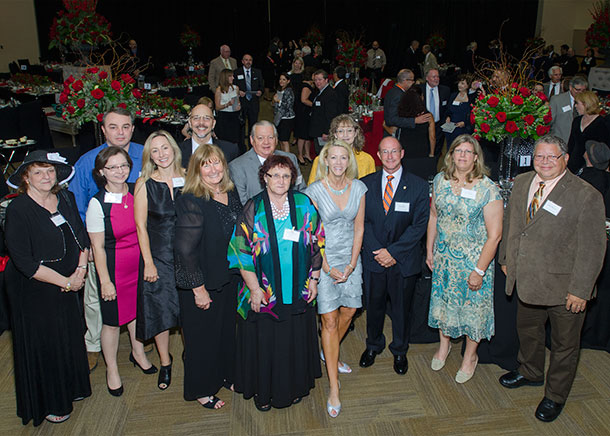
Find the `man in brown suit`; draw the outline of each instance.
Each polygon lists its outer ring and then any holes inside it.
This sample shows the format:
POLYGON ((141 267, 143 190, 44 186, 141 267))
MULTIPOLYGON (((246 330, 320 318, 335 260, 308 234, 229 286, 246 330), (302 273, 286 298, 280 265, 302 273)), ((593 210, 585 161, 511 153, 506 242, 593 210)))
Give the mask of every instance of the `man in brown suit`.
POLYGON ((516 178, 504 219, 503 238, 500 247, 499 261, 506 276, 506 294, 511 295, 515 287, 518 295, 517 328, 520 344, 518 359, 521 367, 500 377, 500 383, 507 388, 516 388, 526 385, 541 386, 544 382, 545 340, 545 323, 549 318, 551 326, 551 346, 550 363, 546 378, 545 396, 538 406, 535 415, 541 421, 552 422, 561 412, 570 391, 576 371, 580 347, 580 333, 584 321, 587 302, 595 295, 594 285, 602 266, 606 247, 604 202, 599 192, 566 169, 569 156, 565 142, 559 137, 548 135, 537 140, 533 157, 535 171, 520 175, 516 178))
POLYGON ((210 62, 208 74, 208 80, 211 94, 214 94, 219 84, 219 78, 220 72, 224 69, 230 69, 234 72, 237 68, 237 63, 235 58, 231 57, 231 48, 227 45, 222 45, 220 48, 220 55, 216 58, 215 58, 210 62))

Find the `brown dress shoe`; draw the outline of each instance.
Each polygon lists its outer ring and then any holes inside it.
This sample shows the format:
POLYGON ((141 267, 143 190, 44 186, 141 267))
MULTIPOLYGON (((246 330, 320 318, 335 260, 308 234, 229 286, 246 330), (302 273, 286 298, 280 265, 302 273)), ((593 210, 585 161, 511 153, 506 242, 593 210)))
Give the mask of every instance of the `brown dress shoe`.
POLYGON ((91 372, 97 367, 98 363, 99 352, 87 352, 88 363, 89 367, 89 371, 91 372))

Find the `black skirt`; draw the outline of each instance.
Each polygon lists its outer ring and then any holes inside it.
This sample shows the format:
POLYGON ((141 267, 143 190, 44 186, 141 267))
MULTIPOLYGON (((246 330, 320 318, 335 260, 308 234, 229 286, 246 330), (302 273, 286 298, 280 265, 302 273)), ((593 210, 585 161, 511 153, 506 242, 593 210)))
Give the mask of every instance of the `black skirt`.
POLYGON ((308 306, 305 313, 290 316, 286 321, 274 321, 269 315, 262 315, 250 311, 246 320, 238 316, 237 337, 237 363, 235 381, 235 390, 243 394, 246 399, 256 396, 255 400, 260 406, 269 404, 277 408, 290 406, 295 399, 308 395, 310 390, 315 386, 315 379, 321 377, 315 310, 308 306))

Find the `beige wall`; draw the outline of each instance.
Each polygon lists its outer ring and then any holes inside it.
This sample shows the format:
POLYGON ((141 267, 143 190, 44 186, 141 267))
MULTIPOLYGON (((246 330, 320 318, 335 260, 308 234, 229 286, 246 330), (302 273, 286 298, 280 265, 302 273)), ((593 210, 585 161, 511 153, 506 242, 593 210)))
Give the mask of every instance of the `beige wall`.
POLYGON ((9 62, 19 59, 28 58, 32 64, 38 64, 40 52, 39 48, 34 5, 34 0, 0 0, 0 72, 8 72, 8 66, 9 62))
POLYGON ((595 3, 595 0, 540 0, 540 5, 538 13, 538 26, 536 34, 541 36, 549 44, 553 44, 557 53, 561 44, 567 44, 575 49, 577 55, 584 54, 583 50, 585 45, 584 40, 585 32, 592 22, 592 18, 589 11, 595 3))

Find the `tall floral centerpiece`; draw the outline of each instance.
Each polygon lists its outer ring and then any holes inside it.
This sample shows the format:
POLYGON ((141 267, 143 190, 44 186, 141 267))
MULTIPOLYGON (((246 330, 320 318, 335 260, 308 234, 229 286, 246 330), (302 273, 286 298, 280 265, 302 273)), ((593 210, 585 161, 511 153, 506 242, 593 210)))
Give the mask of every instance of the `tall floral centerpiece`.
POLYGON ((62 51, 67 50, 82 54, 93 47, 106 45, 111 42, 112 34, 110 30, 111 26, 107 19, 96 12, 97 0, 63 0, 65 10, 61 10, 54 19, 49 32, 50 43, 49 48, 58 48, 62 51))
POLYGON ((79 126, 87 122, 93 122, 96 126, 96 141, 101 145, 101 134, 99 130, 99 124, 103 119, 103 114, 112 108, 121 107, 135 114, 138 109, 138 100, 142 95, 140 89, 134 87, 135 81, 129 74, 122 74, 120 78, 114 79, 105 71, 101 70, 97 67, 87 68, 84 75, 77 79, 72 76, 68 77, 64 83, 64 89, 60 95, 59 100, 63 107, 62 117, 67 121, 79 126))
POLYGON ((437 54, 443 49, 446 47, 446 42, 444 38, 440 35, 438 34, 433 34, 427 39, 426 43, 431 47, 432 52, 437 53, 437 54))
POLYGON ((512 178, 512 161, 522 155, 530 155, 520 166, 530 166, 531 160, 531 150, 522 151, 531 147, 533 142, 549 132, 552 119, 550 108, 546 103, 548 99, 543 92, 534 93, 528 88, 517 83, 513 82, 510 86, 498 91, 485 95, 481 94, 479 98, 473 105, 471 113, 471 124, 475 126, 474 137, 478 140, 483 138, 501 145, 502 150, 500 166, 500 177, 512 178), (515 149, 515 138, 520 138, 519 145, 523 150, 515 149), (503 165, 504 157, 508 158, 507 165, 503 165))
POLYGON ((341 46, 340 50, 338 50, 336 57, 337 64, 345 67, 351 76, 353 72, 354 80, 352 83, 358 84, 359 78, 359 70, 366 65, 367 53, 365 48, 359 39, 354 39, 352 40, 344 40, 341 46))
POLYGON ((605 56, 605 67, 610 67, 610 0, 600 0, 594 4, 593 8, 590 12, 594 21, 586 31, 585 41, 588 46, 596 49, 605 56))
POLYGON ((199 47, 201 40, 200 35, 195 31, 188 25, 186 25, 184 31, 180 35, 180 43, 183 47, 187 49, 188 59, 189 65, 193 65, 194 61, 192 49, 199 47))

